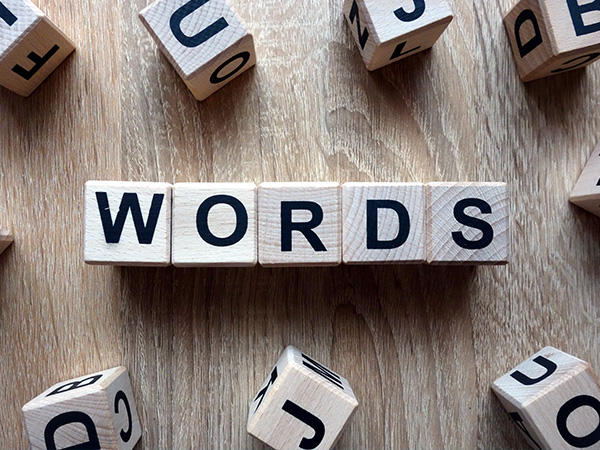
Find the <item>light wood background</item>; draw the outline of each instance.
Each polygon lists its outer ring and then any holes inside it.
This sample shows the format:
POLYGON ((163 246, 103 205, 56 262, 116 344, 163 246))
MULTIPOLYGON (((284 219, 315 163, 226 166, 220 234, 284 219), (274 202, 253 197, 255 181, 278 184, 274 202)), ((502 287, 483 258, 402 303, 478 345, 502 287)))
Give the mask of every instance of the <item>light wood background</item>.
POLYGON ((525 85, 519 81, 501 19, 513 1, 452 1, 456 18, 434 49, 374 73, 367 73, 343 18, 341 0, 231 0, 255 34, 259 65, 205 102, 196 102, 136 18, 147 0, 40 0, 39 5, 78 44, 78 50, 28 100, 0 91, 0 219, 13 229, 17 242, 0 257, 0 448, 26 448, 20 415, 21 406, 55 382, 121 364, 129 367, 143 430, 139 449, 261 449, 265 447, 245 434, 247 406, 286 344, 293 344, 348 378, 362 404, 339 442, 338 449, 491 449, 527 447, 489 389, 492 381, 541 348, 550 344, 590 362, 600 371, 599 219, 568 204, 568 195, 599 137, 600 65, 525 85), (512 187, 513 263, 507 267, 351 267, 300 269, 168 269, 85 267, 82 255, 83 185, 89 179, 167 181, 508 181, 512 187))

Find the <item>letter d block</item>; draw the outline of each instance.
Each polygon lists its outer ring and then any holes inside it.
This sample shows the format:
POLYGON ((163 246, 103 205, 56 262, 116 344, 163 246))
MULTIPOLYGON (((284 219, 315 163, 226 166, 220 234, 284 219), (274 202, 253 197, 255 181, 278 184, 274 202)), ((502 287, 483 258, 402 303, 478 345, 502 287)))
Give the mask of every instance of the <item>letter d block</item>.
POLYGON ((55 385, 28 403, 22 408, 25 426, 32 450, 83 449, 132 450, 142 434, 127 370, 123 367, 118 367, 55 385))
POLYGON ((253 38, 237 15, 225 0, 158 0, 140 12, 139 17, 158 45, 182 78, 197 100, 203 100, 231 81, 256 63, 256 57, 253 38))
POLYGON ((530 445, 533 449, 555 450, 596 449, 600 448, 600 388, 598 380, 587 363, 551 347, 546 347, 510 372, 494 382, 493 390, 530 445))
POLYGON ((358 406, 356 398, 347 380, 314 360, 290 345, 285 350, 254 400, 251 402, 247 428, 248 432, 276 450, 309 449, 331 449, 338 439, 344 427, 358 406))
POLYGON ((570 201, 596 215, 600 217, 600 143, 588 161, 570 196, 570 201))
POLYGON ((0 85, 22 96, 27 97, 58 67, 75 48, 69 38, 60 30, 32 3, 28 0, 1 0, 0 5, 0 85))
POLYGON ((89 264, 144 266, 169 266, 171 261, 171 185, 166 183, 88 181, 85 188, 84 261, 89 264))
POLYGON ((586 66, 600 59, 600 2, 585 0, 521 0, 506 16, 504 20, 515 59, 522 81, 529 81, 561 73, 586 66))

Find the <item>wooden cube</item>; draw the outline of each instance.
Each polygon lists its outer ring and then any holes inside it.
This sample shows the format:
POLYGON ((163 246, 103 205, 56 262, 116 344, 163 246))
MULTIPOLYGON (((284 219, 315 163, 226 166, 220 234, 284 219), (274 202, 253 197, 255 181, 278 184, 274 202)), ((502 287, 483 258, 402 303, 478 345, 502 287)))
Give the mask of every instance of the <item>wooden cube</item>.
POLYGON ((175 68, 197 100, 203 100, 231 81, 256 63, 256 55, 252 36, 238 16, 225 0, 157 0, 139 13, 139 17, 160 48, 175 68))
POLYGON ((427 188, 427 231, 428 263, 433 264, 507 264, 510 253, 509 234, 509 195, 506 183, 428 183, 427 188))
POLYGON ((368 70, 375 70, 432 47, 453 19, 452 9, 446 0, 345 0, 343 10, 368 70))
POLYGON ((343 262, 347 264, 421 263, 426 262, 425 203, 425 185, 421 183, 345 183, 342 187, 343 213, 343 262))
POLYGON ((3 0, 0 4, 0 85, 22 96, 27 97, 74 51, 75 47, 68 37, 49 20, 41 10, 28 0, 3 0))
POLYGON ((14 240, 12 235, 8 230, 4 229, 0 225, 0 254, 1 254, 12 244, 13 240, 14 240))
POLYGON ((570 199, 571 202, 585 209, 600 217, 600 143, 592 154, 585 167, 571 194, 570 199))
POLYGON ((176 183, 173 188, 172 225, 173 232, 172 247, 172 263, 177 267, 224 266, 254 266, 257 262, 256 192, 257 188, 254 183, 176 183))
POLYGON ((88 181, 85 188, 84 260, 89 264, 144 266, 169 266, 171 261, 171 184, 165 183, 103 181, 88 181))
POLYGON ((358 406, 356 398, 347 380, 290 345, 285 350, 261 388, 255 399, 251 402, 247 429, 250 434, 277 450, 306 449, 331 449, 338 439, 344 427, 358 406))
POLYGON ((264 266, 332 266, 341 264, 341 188, 339 183, 262 183, 258 190, 258 233, 259 263, 264 266))
POLYGON ((600 59, 600 1, 566 0, 520 0, 506 16, 504 20, 515 59, 522 81, 529 81, 584 67, 600 59))
POLYGON ((131 450, 142 435, 128 373, 124 366, 111 369, 55 385, 25 405, 22 409, 26 430, 32 450, 83 449, 131 450))
POLYGON ((493 390, 526 439, 530 446, 536 449, 555 450, 596 449, 600 448, 600 388, 598 380, 587 363, 551 347, 546 347, 518 366, 514 370, 495 381, 493 385, 493 390))

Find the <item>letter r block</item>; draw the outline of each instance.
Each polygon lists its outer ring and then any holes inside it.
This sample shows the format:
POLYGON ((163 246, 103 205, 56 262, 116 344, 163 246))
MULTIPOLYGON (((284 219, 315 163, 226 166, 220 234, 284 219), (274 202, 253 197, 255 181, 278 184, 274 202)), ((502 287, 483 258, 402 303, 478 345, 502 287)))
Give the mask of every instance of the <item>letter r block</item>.
POLYGON ((27 97, 58 67, 75 48, 70 39, 29 0, 0 0, 0 85, 22 96, 27 97))
POLYGON ((255 398, 250 405, 247 430, 251 434, 276 450, 309 449, 327 450, 332 448, 340 436, 343 429, 359 405, 347 380, 293 347, 288 346, 269 375, 255 398))
POLYGON ((139 13, 139 17, 167 58, 175 68, 197 100, 203 100, 231 81, 256 63, 256 57, 253 38, 238 16, 225 0, 157 0, 139 13))
POLYGON ((584 67, 600 59, 600 0, 520 0, 506 16, 504 20, 515 59, 522 81, 529 81, 562 73, 566 71, 584 67))
POLYGON ((144 266, 168 266, 171 262, 171 185, 167 183, 88 181, 85 187, 84 250, 84 261, 89 264, 144 266))
POLYGON ((546 347, 493 383, 493 390, 531 447, 535 449, 553 450, 600 449, 600 386, 588 363, 551 347, 546 347))
POLYGON ((32 450, 52 450, 72 448, 85 449, 132 450, 141 435, 141 430, 128 373, 124 367, 118 367, 57 384, 29 402, 22 409, 25 426, 32 450))

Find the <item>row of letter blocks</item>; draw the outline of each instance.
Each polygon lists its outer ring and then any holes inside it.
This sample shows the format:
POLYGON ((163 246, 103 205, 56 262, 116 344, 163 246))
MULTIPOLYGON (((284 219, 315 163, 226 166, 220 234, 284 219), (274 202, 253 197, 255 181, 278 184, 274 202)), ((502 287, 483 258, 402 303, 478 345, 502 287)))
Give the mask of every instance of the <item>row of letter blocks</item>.
POLYGON ((259 186, 249 183, 154 183, 90 181, 85 186, 85 207, 84 260, 89 264, 166 266, 172 264, 182 267, 219 266, 253 266, 258 262, 266 266, 301 266, 351 264, 419 263, 444 264, 505 264, 509 257, 509 197, 506 183, 347 183, 342 186, 337 183, 264 183, 259 186))

